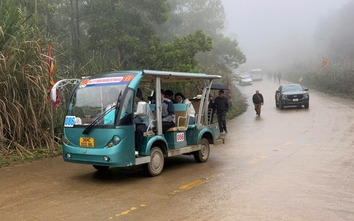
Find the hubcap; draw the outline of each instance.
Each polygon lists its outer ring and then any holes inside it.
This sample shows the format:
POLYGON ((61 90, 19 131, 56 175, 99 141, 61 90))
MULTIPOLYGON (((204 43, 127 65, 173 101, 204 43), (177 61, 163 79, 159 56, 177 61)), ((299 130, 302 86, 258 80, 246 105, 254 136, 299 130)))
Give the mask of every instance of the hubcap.
POLYGON ((204 156, 206 155, 206 145, 202 144, 201 146, 201 150, 200 151, 203 157, 204 156))
POLYGON ((157 153, 156 152, 152 158, 151 163, 152 167, 154 170, 158 170, 161 164, 161 156, 157 153))

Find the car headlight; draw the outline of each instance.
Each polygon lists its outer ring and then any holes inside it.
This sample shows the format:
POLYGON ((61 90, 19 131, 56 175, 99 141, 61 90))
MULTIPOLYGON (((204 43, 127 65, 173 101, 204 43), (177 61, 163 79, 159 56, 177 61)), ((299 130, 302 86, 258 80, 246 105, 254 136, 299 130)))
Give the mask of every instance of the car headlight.
POLYGON ((305 95, 304 93, 304 98, 309 98, 309 94, 307 92, 305 95))
POLYGON ((282 99, 286 99, 288 97, 286 95, 282 95, 281 97, 282 99))

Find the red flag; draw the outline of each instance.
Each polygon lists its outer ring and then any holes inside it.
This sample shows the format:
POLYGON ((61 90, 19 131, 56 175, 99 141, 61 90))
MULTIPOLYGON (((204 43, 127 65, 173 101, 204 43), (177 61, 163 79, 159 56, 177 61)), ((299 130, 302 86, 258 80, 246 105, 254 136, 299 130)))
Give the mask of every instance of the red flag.
POLYGON ((326 68, 329 64, 330 63, 329 60, 328 61, 325 57, 324 59, 323 57, 322 66, 326 68))
POLYGON ((50 77, 49 80, 50 80, 50 84, 47 91, 47 96, 48 102, 52 104, 55 109, 60 102, 60 95, 58 91, 56 93, 56 102, 53 103, 50 98, 50 93, 52 88, 55 84, 56 83, 53 77, 54 77, 54 61, 51 55, 51 47, 52 46, 48 45, 47 60, 47 65, 50 77))

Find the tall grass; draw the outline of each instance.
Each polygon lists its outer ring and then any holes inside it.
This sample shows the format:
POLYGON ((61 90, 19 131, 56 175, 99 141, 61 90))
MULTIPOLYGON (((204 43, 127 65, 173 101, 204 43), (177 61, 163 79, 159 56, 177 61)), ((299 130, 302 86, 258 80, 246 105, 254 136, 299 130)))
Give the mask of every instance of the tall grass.
POLYGON ((51 107, 48 103, 46 97, 46 91, 49 84, 49 76, 45 63, 46 59, 45 50, 46 43, 41 37, 41 32, 36 28, 34 16, 26 16, 9 0, 0 2, 0 10, 3 14, 0 18, 0 110, 0 154, 5 155, 15 152, 22 157, 32 155, 31 150, 40 147, 52 147, 51 120, 51 107))

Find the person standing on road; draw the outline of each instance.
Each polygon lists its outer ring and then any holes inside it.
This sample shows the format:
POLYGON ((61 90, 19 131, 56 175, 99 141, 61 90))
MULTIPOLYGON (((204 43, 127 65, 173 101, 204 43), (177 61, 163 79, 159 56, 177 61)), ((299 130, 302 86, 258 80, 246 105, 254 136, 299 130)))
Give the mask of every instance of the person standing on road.
POLYGON ((259 94, 259 90, 256 90, 256 92, 253 96, 252 99, 255 107, 256 115, 259 116, 260 116, 261 112, 261 107, 264 103, 263 95, 260 92, 259 94))
POLYGON ((281 72, 278 72, 278 81, 280 85, 281 77, 282 77, 281 72))
POLYGON ((215 98, 214 104, 216 109, 219 127, 220 133, 226 134, 227 133, 226 122, 226 115, 229 109, 229 105, 228 98, 224 96, 224 92, 223 90, 219 90, 219 96, 215 98))

